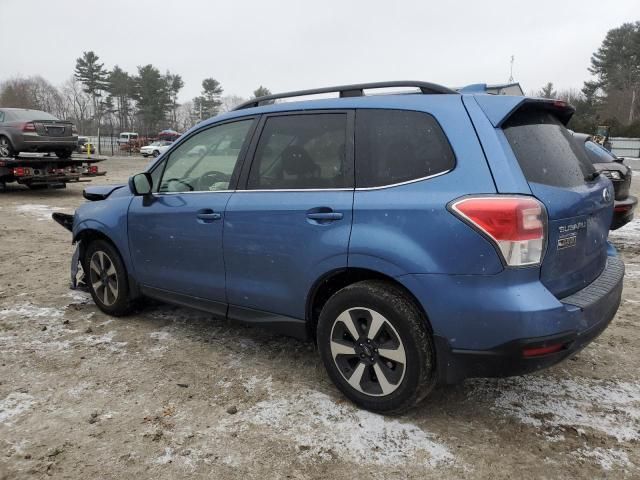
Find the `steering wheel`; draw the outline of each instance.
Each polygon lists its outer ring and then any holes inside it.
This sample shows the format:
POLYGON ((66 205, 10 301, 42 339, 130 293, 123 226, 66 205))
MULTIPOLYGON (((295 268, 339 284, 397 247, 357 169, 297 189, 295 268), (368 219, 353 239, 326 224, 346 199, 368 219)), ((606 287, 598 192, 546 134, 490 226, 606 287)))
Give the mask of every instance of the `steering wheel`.
POLYGON ((228 183, 230 179, 230 175, 224 173, 219 171, 212 170, 204 173, 200 177, 198 181, 199 190, 208 190, 212 187, 217 183, 222 182, 226 182, 228 183))
POLYGON ((193 191, 194 189, 194 187, 185 181, 181 179, 175 178, 170 178, 172 179, 168 179, 164 182, 162 182, 167 184, 171 182, 175 182, 179 183, 187 188, 188 188, 189 191, 193 191))

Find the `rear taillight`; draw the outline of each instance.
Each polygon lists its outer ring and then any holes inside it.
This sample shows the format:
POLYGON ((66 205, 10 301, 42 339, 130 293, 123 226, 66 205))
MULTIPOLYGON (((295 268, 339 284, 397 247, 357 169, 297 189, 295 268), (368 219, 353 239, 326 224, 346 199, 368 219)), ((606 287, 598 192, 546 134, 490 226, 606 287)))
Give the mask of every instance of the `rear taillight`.
POLYGON ((98 167, 96 166, 89 166, 88 169, 88 173, 94 174, 98 173, 98 167))
POLYGON ((545 245, 546 225, 546 211, 539 201, 531 197, 505 196, 493 197, 470 197, 454 202, 451 207, 454 213, 469 223, 487 236, 495 245, 501 254, 505 263, 509 266, 522 266, 539 264, 542 259, 545 245))
POLYGON ((36 130, 35 126, 33 123, 29 122, 23 124, 22 129, 23 132, 35 132, 36 130))
POLYGON ((31 169, 27 167, 17 167, 13 169, 13 172, 14 176, 18 177, 31 176, 31 169))
POLYGON ((72 133, 73 135, 77 135, 78 133, 76 126, 72 124, 72 133))

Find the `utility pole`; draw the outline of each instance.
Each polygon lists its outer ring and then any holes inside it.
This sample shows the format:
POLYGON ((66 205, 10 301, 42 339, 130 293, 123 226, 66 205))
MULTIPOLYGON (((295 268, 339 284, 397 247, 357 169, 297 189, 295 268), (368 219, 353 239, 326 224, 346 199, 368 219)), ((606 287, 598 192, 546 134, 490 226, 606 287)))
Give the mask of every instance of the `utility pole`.
POLYGON ((513 73, 513 68, 515 59, 515 55, 511 55, 510 64, 510 72, 509 83, 513 83, 514 82, 513 73))

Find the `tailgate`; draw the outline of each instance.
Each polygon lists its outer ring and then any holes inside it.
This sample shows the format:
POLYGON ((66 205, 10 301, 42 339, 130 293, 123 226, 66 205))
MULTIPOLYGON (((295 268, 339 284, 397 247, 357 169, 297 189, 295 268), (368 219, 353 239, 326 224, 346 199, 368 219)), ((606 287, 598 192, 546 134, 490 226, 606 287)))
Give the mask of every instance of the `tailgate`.
POLYGON ((605 267, 607 256, 607 238, 613 212, 613 188, 610 181, 596 173, 586 154, 563 124, 568 118, 565 110, 559 109, 560 115, 546 103, 531 102, 516 111, 503 123, 502 128, 532 192, 546 207, 548 218, 547 245, 541 268, 541 282, 559 299, 583 288, 595 280, 605 267))

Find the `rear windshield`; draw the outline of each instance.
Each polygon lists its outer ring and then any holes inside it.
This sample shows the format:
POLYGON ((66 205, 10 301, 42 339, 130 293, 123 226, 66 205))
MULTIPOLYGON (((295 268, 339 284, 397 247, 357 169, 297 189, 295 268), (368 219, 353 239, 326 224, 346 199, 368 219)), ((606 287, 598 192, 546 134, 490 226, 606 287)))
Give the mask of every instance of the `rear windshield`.
POLYGON ((42 111, 32 110, 11 110, 6 112, 6 121, 22 121, 45 120, 58 120, 56 117, 48 113, 42 111))
POLYGON ((591 179, 595 170, 584 149, 573 138, 571 134, 552 113, 537 109, 522 109, 511 116, 503 127, 505 135, 515 155, 527 181, 542 184, 561 187, 572 187, 580 185, 591 179))
POLYGON ((608 163, 613 162, 617 159, 613 154, 600 145, 592 141, 588 141, 584 143, 585 147, 585 150, 592 163, 608 163))

